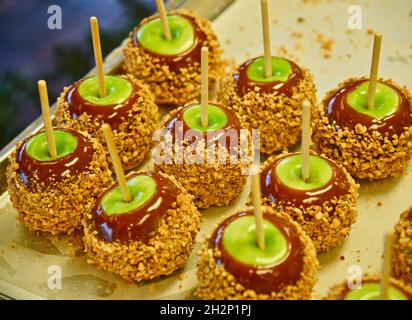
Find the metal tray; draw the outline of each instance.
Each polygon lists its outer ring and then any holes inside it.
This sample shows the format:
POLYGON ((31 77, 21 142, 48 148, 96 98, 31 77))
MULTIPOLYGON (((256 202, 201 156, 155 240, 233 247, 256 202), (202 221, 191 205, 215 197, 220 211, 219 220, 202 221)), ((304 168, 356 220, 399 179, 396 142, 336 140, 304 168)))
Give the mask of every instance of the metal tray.
MULTIPOLYGON (((204 235, 209 233, 220 217, 233 213, 243 206, 250 189, 248 182, 237 202, 230 206, 222 208, 213 208, 203 211, 204 220, 193 254, 183 269, 168 277, 141 283, 129 283, 108 272, 96 269, 86 263, 86 258, 81 255, 74 257, 68 255, 67 241, 53 237, 36 236, 15 220, 16 213, 9 203, 5 178, 6 158, 16 142, 41 127, 41 120, 37 120, 0 152, 0 291, 4 297, 24 299, 182 299, 187 297, 197 285, 196 275, 197 253, 204 235), (50 290, 48 285, 50 265, 60 267, 62 274, 62 289, 50 290)), ((388 0, 361 0, 356 3, 362 8, 363 27, 360 31, 347 29, 348 9, 353 4, 351 0, 333 1, 325 0, 292 1, 282 0, 270 1, 272 44, 274 53, 286 55, 309 68, 313 72, 318 89, 318 99, 322 97, 325 92, 349 76, 368 74, 373 40, 370 30, 380 31, 384 34, 379 74, 386 78, 391 78, 412 88, 412 74, 410 70, 412 63, 412 3, 408 0, 399 0, 395 2, 388 0)), ((401 177, 373 183, 360 182, 359 217, 349 236, 340 247, 319 255, 321 267, 313 294, 314 299, 321 298, 331 285, 345 280, 354 265, 362 268, 362 272, 375 273, 380 269, 383 244, 383 234, 391 229, 401 213, 411 204, 410 197, 412 186, 411 163, 401 177)), ((171 1, 171 7, 183 6, 197 11, 202 15, 212 20, 214 28, 228 57, 233 57, 238 63, 249 57, 259 55, 263 51, 261 41, 260 6, 258 0, 210 1, 171 1)), ((114 71, 122 62, 121 46, 106 57, 106 72, 114 71)), ((150 161, 142 167, 151 167, 150 161)))

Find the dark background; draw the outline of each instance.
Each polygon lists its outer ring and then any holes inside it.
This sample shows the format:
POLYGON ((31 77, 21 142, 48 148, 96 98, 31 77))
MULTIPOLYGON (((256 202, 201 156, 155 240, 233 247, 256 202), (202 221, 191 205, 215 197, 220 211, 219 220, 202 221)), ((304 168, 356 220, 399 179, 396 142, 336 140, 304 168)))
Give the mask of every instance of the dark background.
POLYGON ((95 15, 99 20, 103 57, 120 44, 130 31, 142 18, 151 14, 156 10, 155 0, 4 0, 0 0, 0 149, 29 124, 41 113, 37 88, 37 80, 45 79, 48 84, 50 103, 54 102, 64 87, 79 79, 93 67, 94 61, 89 21, 90 16, 95 15), (50 30, 46 24, 50 16, 47 12, 49 5, 59 5, 62 10, 62 30, 50 30))

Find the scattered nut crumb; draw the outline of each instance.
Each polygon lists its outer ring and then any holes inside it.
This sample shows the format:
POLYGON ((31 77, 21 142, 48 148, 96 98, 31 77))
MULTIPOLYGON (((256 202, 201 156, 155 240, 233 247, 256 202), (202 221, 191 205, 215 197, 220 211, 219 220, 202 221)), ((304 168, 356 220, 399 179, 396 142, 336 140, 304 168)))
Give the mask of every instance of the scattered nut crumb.
POLYGON ((318 33, 316 37, 316 40, 320 45, 324 58, 330 58, 332 53, 332 49, 334 42, 334 40, 330 38, 325 37, 325 35, 321 33, 318 33))

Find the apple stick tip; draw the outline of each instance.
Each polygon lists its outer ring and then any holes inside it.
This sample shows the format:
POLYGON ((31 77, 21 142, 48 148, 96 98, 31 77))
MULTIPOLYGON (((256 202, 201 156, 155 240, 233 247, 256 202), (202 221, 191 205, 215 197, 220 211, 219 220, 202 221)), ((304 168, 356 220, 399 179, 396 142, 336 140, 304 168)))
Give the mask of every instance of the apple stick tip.
POLYGON ((209 122, 208 115, 209 90, 208 75, 208 56, 209 52, 208 47, 204 46, 201 49, 201 124, 203 128, 207 127, 209 122))
POLYGON ((271 77, 272 75, 272 61, 270 45, 270 41, 269 20, 269 13, 268 4, 267 0, 261 0, 261 4, 262 26, 263 35, 264 53, 264 65, 265 77, 271 77))
POLYGON ((50 112, 50 108, 47 88, 47 84, 45 80, 38 80, 38 87, 43 120, 46 133, 46 137, 48 146, 49 155, 53 158, 57 158, 57 152, 54 134, 53 132, 53 128, 51 120, 50 112))
POLYGON ((167 13, 165 8, 164 1, 162 0, 156 0, 156 3, 158 11, 162 25, 163 33, 166 40, 169 41, 173 38, 172 37, 169 24, 167 17, 167 13))
POLYGON ((379 33, 375 33, 374 40, 371 66, 369 83, 368 96, 368 104, 367 106, 370 111, 374 108, 376 95, 376 86, 378 75, 378 71, 380 55, 382 35, 379 33))
POLYGON ((106 95, 106 91, 104 75, 103 62, 100 39, 98 21, 96 17, 92 16, 90 19, 93 46, 95 61, 98 80, 99 89, 99 93, 100 97, 105 97, 106 95))
POLYGON ((112 162, 113 167, 116 175, 117 180, 122 196, 124 202, 130 202, 132 199, 123 168, 118 153, 114 140, 112 131, 110 125, 105 122, 101 127, 103 132, 112 162))
POLYGON ((310 178, 310 167, 309 163, 310 151, 310 144, 311 140, 310 136, 311 124, 310 125, 311 119, 311 103, 306 98, 302 103, 302 144, 301 148, 302 162, 301 171, 302 179, 306 182, 308 182, 310 178))

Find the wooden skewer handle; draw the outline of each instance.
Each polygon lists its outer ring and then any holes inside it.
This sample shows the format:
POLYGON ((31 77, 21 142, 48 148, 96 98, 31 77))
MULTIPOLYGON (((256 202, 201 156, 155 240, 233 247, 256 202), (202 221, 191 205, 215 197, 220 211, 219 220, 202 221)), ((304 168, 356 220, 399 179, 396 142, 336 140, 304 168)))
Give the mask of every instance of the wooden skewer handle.
POLYGON ((90 20, 91 29, 94 53, 97 74, 99 86, 99 91, 100 97, 105 97, 106 95, 106 91, 104 75, 103 62, 101 47, 99 31, 98 21, 96 17, 91 17, 90 20))
POLYGON ((111 127, 106 123, 102 125, 102 129, 107 145, 111 158, 121 192, 123 201, 128 202, 132 200, 129 189, 127 185, 127 182, 122 165, 114 142, 113 135, 111 127))
POLYGON ((51 120, 49 102, 48 96, 47 85, 44 80, 38 80, 38 87, 40 98, 42 113, 46 135, 48 145, 49 153, 52 158, 57 158, 57 152, 54 134, 51 120))
POLYGON ((380 50, 381 46, 382 36, 379 32, 375 34, 374 42, 372 60, 371 67, 369 84, 368 97, 368 109, 373 109, 375 104, 376 92, 376 86, 378 75, 378 69, 380 57, 380 50))
POLYGON ((162 27, 165 39, 169 42, 172 38, 170 28, 167 17, 167 13, 165 8, 164 1, 162 0, 156 0, 156 2, 158 10, 162 25, 162 27))
POLYGON ((301 150, 302 156, 302 179, 306 182, 308 182, 310 177, 310 169, 309 165, 310 151, 310 132, 311 106, 309 101, 305 100, 302 105, 302 152, 301 150))
POLYGON ((262 20, 263 35, 264 49, 264 61, 265 73, 265 77, 271 77, 272 75, 272 61, 270 45, 269 19, 269 15, 268 2, 267 0, 261 0, 262 20))
POLYGON ((202 127, 207 127, 208 125, 208 104, 209 96, 208 98, 209 93, 208 82, 208 48, 206 47, 202 47, 201 50, 201 123, 202 127))

